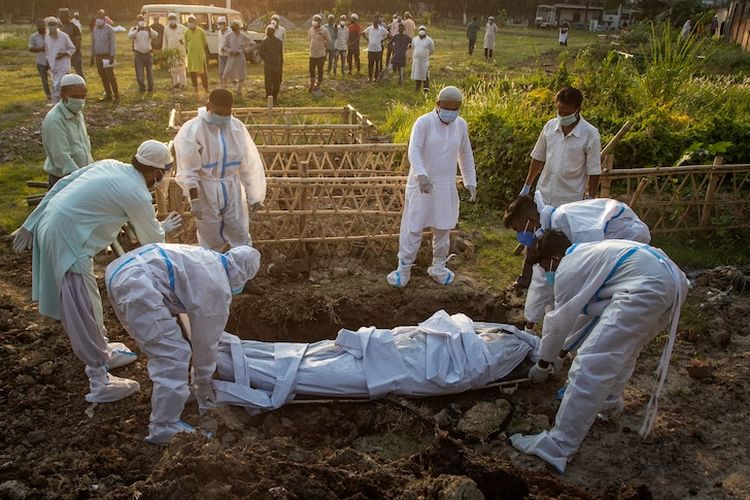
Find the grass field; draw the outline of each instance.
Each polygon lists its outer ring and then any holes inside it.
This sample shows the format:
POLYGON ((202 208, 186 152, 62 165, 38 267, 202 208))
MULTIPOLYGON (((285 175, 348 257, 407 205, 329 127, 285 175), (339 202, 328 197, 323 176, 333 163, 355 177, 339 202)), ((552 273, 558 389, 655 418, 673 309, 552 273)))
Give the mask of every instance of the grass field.
MULTIPOLYGON (((351 104, 372 118, 385 134, 392 132, 384 128, 386 114, 391 106, 411 106, 426 99, 432 100, 437 89, 444 85, 459 82, 468 76, 507 78, 538 71, 553 71, 557 68, 558 54, 563 50, 573 51, 596 42, 596 35, 585 32, 572 32, 567 50, 558 46, 556 32, 516 28, 500 30, 493 62, 484 62, 480 40, 473 57, 467 55, 464 31, 461 27, 432 28, 429 33, 436 43, 436 52, 431 61, 432 93, 426 96, 416 92, 410 79, 400 86, 395 81, 367 84, 366 52, 362 52, 362 77, 326 76, 322 88, 324 97, 315 98, 307 92, 308 59, 306 30, 291 30, 287 36, 284 77, 279 105, 288 106, 327 106, 351 104)), ((23 198, 34 191, 25 186, 26 179, 46 179, 42 167, 44 156, 38 133, 39 125, 47 108, 32 54, 26 51, 27 40, 34 28, 27 26, 9 26, 0 31, 0 140, 6 145, 0 153, 0 230, 12 231, 29 213, 23 198)), ((85 111, 95 159, 112 158, 128 161, 139 143, 148 138, 167 140, 171 135, 166 129, 168 111, 178 102, 185 110, 201 105, 206 96, 188 90, 174 95, 169 89, 171 81, 166 71, 156 68, 155 73, 155 93, 139 95, 135 78, 129 41, 124 33, 117 34, 119 66, 115 69, 123 101, 117 106, 97 101, 103 90, 95 69, 88 66, 90 35, 84 32, 84 73, 89 85, 89 98, 85 111)), ((464 228, 481 230, 487 243, 499 250, 482 250, 481 272, 498 285, 504 285, 518 268, 519 258, 507 256, 507 249, 514 245, 512 233, 499 229, 500 214, 480 208, 468 210, 464 228)), ((262 65, 250 65, 245 86, 245 96, 235 104, 243 107, 265 105, 262 65)), ((686 259, 692 257, 702 265, 726 261, 725 256, 682 249, 686 259)), ((209 69, 210 88, 217 86, 217 63, 212 60, 209 69)))

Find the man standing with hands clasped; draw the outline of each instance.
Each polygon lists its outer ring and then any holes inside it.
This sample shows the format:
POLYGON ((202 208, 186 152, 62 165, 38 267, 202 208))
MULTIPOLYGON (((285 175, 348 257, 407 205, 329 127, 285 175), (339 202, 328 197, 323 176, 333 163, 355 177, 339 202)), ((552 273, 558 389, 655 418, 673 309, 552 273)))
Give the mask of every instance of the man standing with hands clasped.
POLYGON ((456 164, 460 169, 464 185, 470 193, 470 201, 476 201, 476 171, 466 121, 458 116, 462 101, 462 93, 457 87, 449 86, 441 90, 434 110, 418 118, 412 129, 408 153, 411 166, 405 194, 405 204, 402 216, 399 242, 398 267, 387 276, 388 283, 399 288, 405 287, 409 282, 411 270, 421 244, 423 230, 431 226, 433 237, 433 259, 427 273, 439 284, 448 285, 454 281, 456 275, 446 267, 450 246, 450 231, 457 225, 459 209, 459 198, 456 186, 456 164))

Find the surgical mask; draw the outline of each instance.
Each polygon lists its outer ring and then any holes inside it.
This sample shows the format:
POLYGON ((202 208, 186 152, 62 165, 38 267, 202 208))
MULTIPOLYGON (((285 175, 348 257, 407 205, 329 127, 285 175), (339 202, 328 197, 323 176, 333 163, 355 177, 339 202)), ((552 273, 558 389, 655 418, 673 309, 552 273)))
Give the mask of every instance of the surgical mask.
POLYGON ((577 112, 572 114, 564 116, 558 115, 558 120, 561 126, 567 126, 571 125, 576 122, 577 118, 577 112))
POLYGON ((139 28, 145 28, 146 26, 146 22, 144 21, 138 21, 137 25, 138 25, 139 28))
POLYGON ((546 271, 545 274, 545 279, 547 283, 551 286, 554 286, 555 280, 555 272, 553 271, 546 271))
POLYGON ((450 110, 438 108, 438 115, 441 121, 447 124, 449 124, 455 121, 459 115, 459 110, 450 110))
POLYGON ((80 99, 68 97, 66 102, 64 103, 67 108, 73 113, 79 113, 84 109, 86 101, 85 99, 80 99))
POLYGON ((58 27, 56 26, 48 26, 48 33, 53 36, 56 36, 58 33, 58 27))
POLYGON ((100 28, 104 26, 105 22, 104 19, 97 18, 95 22, 95 25, 100 28))
POLYGON ((339 23, 341 27, 345 27, 346 24, 345 21, 340 21, 340 23, 339 23))
POLYGON ((313 21, 312 24, 312 26, 317 28, 318 26, 319 28, 320 24, 318 21, 313 21))
POLYGON ((527 248, 531 247, 536 241, 536 237, 533 231, 529 231, 528 229, 530 221, 527 221, 526 225, 523 231, 517 232, 517 241, 527 248))
POLYGON ((210 112, 208 121, 212 124, 221 128, 225 127, 230 123, 231 119, 231 115, 227 116, 221 116, 214 113, 210 112))
POLYGON ((426 36, 426 32, 422 31, 419 32, 419 37, 421 38, 425 38, 426 36))
POLYGON ((176 20, 171 20, 169 21, 169 25, 171 28, 175 28, 177 24, 176 20))

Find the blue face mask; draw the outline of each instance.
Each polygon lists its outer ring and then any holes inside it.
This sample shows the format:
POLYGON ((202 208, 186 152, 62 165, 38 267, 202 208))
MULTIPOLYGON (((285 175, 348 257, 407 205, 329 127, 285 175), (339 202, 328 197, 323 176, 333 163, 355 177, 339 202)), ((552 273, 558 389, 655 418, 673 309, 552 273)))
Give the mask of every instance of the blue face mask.
POLYGON ((569 115, 563 116, 558 115, 558 120, 561 126, 569 126, 576 122, 578 118, 577 116, 577 112, 569 115))
POLYGON ((231 120, 231 116, 221 116, 214 113, 210 111, 208 121, 213 125, 221 128, 225 127, 229 124, 231 120))
POLYGON ((546 281, 550 286, 554 286, 555 280, 555 272, 553 271, 546 271, 545 276, 546 281))
POLYGON ((536 240, 535 232, 527 230, 531 221, 527 221, 526 225, 523 231, 517 232, 517 241, 527 248, 533 246, 536 240))
POLYGON ((437 112, 441 121, 447 124, 449 124, 455 121, 459 115, 459 110, 447 110, 439 108, 437 112))

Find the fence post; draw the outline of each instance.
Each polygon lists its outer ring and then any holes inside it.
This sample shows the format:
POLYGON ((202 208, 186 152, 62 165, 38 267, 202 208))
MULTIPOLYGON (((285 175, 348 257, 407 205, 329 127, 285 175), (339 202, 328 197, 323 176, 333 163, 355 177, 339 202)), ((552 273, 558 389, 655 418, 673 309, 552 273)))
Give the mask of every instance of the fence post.
MULTIPOLYGON (((599 197, 604 198, 609 198, 610 192, 611 180, 608 175, 611 170, 612 170, 614 162, 614 155, 610 154, 606 154, 603 159, 602 172, 599 185, 599 197)), ((591 192, 589 196, 592 196, 591 192)))
MULTIPOLYGON (((306 180, 300 187, 300 209, 303 211, 298 220, 298 232, 300 238, 304 237, 307 219, 306 211, 310 209, 310 201, 308 195, 307 179, 309 179, 309 160, 300 161, 300 177, 306 180)), ((302 272, 309 273, 311 269, 311 265, 307 245, 304 241, 300 241, 300 249, 301 265, 300 269, 302 272)))
POLYGON ((721 176, 715 173, 714 174, 715 167, 723 165, 724 161, 723 156, 716 156, 713 163, 713 167, 711 173, 709 175, 709 180, 699 224, 699 229, 705 229, 708 225, 716 194, 721 176))
POLYGON ((636 190, 630 200, 629 205, 633 210, 640 197, 651 180, 647 177, 642 177, 638 185, 636 190))

